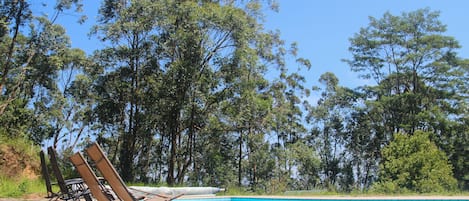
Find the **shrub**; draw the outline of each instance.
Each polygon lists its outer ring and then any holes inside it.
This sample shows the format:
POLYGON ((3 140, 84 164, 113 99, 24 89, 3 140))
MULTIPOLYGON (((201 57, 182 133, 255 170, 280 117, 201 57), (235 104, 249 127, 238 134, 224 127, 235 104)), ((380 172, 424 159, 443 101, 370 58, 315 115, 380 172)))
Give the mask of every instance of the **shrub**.
POLYGON ((394 140, 387 146, 382 149, 382 162, 380 165, 380 172, 379 176, 380 180, 373 188, 376 192, 391 193, 400 193, 408 191, 423 193, 454 191, 457 186, 457 182, 452 173, 452 166, 448 163, 448 159, 444 152, 438 149, 436 145, 430 141, 429 137, 430 133, 421 131, 417 131, 412 135, 398 133, 394 135, 394 140))

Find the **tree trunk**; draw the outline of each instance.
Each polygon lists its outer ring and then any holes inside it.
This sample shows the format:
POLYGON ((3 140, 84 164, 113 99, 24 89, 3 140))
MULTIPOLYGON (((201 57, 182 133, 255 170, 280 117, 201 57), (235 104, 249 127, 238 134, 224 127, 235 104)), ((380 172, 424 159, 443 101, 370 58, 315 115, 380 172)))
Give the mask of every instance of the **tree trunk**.
POLYGON ((174 173, 176 162, 176 154, 177 142, 177 138, 176 133, 172 132, 170 135, 170 155, 168 167, 168 171, 167 182, 169 186, 173 186, 175 183, 175 178, 174 173))
POLYGON ((240 134, 239 139, 239 153, 238 170, 238 186, 241 187, 242 183, 242 150, 243 134, 241 130, 239 133, 240 134))

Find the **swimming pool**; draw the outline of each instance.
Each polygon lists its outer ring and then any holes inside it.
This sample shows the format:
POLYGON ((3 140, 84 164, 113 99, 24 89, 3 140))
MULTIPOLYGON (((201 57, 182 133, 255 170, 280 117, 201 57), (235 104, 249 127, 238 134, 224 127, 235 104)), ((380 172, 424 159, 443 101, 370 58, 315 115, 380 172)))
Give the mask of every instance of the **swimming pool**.
POLYGON ((319 199, 311 198, 275 198, 255 197, 257 198, 251 197, 229 197, 215 198, 217 197, 211 198, 181 198, 176 200, 185 201, 332 201, 330 200, 337 201, 449 201, 447 200, 454 201, 469 201, 469 198, 449 197, 442 198, 440 197, 433 197, 429 196, 424 198, 408 197, 403 197, 395 198, 391 197, 375 198, 361 198, 357 197, 347 198, 338 197, 318 198, 319 199))

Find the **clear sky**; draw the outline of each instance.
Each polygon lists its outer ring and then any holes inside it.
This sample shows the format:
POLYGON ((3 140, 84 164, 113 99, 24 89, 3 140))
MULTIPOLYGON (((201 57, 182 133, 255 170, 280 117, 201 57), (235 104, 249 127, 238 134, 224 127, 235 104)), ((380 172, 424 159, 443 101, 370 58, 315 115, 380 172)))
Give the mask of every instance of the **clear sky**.
MULTIPOLYGON (((463 0, 335 0, 278 0, 280 8, 278 13, 266 10, 266 17, 265 28, 269 30, 279 30, 286 43, 297 42, 299 46, 299 56, 309 59, 312 64, 312 68, 304 73, 307 80, 306 87, 318 85, 317 81, 320 75, 325 72, 333 72, 340 79, 340 85, 347 86, 352 88, 366 84, 367 82, 358 78, 357 74, 350 72, 350 67, 340 60, 351 57, 348 51, 349 44, 348 39, 358 32, 361 27, 366 27, 369 22, 369 15, 379 19, 387 10, 394 15, 399 15, 403 12, 410 12, 422 8, 429 8, 433 11, 441 11, 440 16, 442 23, 447 25, 446 35, 455 37, 462 47, 459 51, 459 57, 469 58, 469 0, 463 0)), ((72 46, 83 49, 88 53, 101 47, 100 43, 87 36, 89 29, 96 19, 99 1, 83 1, 85 13, 89 18, 85 24, 81 25, 76 24, 77 17, 69 15, 62 16, 58 22, 65 26, 72 40, 72 46)), ((296 69, 297 65, 289 60, 288 65, 296 69)), ((35 5, 35 9, 41 9, 41 5, 35 5)))
POLYGON ((269 29, 279 29, 283 38, 288 43, 295 41, 299 44, 299 55, 306 58, 310 59, 312 66, 311 70, 305 72, 308 82, 307 86, 318 85, 317 81, 320 75, 325 72, 333 72, 339 79, 341 85, 347 86, 353 88, 360 85, 366 84, 365 80, 360 80, 355 73, 352 73, 349 66, 340 60, 352 57, 347 50, 350 45, 349 38, 359 31, 360 28, 368 26, 370 16, 377 18, 381 18, 385 12, 389 11, 392 15, 399 15, 403 12, 409 12, 428 7, 433 11, 440 11, 440 19, 442 23, 447 25, 447 30, 446 35, 455 37, 460 43, 462 47, 459 51, 459 56, 465 58, 469 58, 469 1, 465 0, 451 0, 447 1, 439 0, 323 0, 279 0, 280 8, 279 13, 268 12, 266 26, 269 29))

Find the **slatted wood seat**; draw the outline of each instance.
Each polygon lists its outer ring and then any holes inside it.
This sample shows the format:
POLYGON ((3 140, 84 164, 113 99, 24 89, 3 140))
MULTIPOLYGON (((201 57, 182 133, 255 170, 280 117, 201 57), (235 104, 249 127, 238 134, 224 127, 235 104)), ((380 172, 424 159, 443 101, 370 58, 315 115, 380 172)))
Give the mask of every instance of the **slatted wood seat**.
POLYGON ((56 178, 58 187, 59 185, 60 192, 56 193, 52 192, 52 186, 50 178, 48 173, 47 166, 45 163, 45 159, 44 152, 40 151, 42 165, 44 178, 46 181, 46 186, 48 193, 48 198, 54 199, 71 200, 77 201, 83 198, 88 201, 92 201, 91 197, 90 192, 86 185, 84 185, 83 180, 80 178, 69 179, 65 180, 59 167, 55 149, 53 147, 49 147, 48 152, 50 163, 52 170, 52 172, 56 178))
POLYGON ((143 200, 160 201, 169 201, 177 198, 183 195, 172 196, 174 197, 158 194, 146 193, 154 197, 150 198, 137 198, 131 193, 114 167, 104 153, 101 148, 96 142, 86 149, 88 156, 93 160, 96 165, 97 169, 100 171, 104 178, 109 184, 115 193, 121 200, 128 201, 135 201, 145 199, 143 200))
POLYGON ((100 182, 98 178, 92 170, 88 163, 85 159, 82 154, 78 152, 73 155, 69 158, 76 169, 79 173, 90 190, 92 195, 99 201, 103 201, 114 200, 113 196, 107 188, 100 182))

